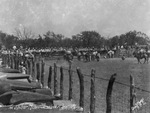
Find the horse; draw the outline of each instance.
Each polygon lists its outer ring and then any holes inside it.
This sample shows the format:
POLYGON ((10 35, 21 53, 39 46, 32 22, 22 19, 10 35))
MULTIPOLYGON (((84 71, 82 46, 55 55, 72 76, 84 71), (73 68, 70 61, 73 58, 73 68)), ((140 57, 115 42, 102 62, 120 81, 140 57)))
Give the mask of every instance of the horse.
POLYGON ((77 58, 80 62, 82 55, 82 54, 79 50, 79 52, 77 52, 77 58))
POLYGON ((109 50, 107 54, 108 56, 108 58, 113 58, 114 56, 114 51, 110 50, 109 50))
POLYGON ((101 56, 100 52, 97 52, 96 55, 96 60, 99 61, 101 56))
POLYGON ((67 52, 64 54, 64 58, 68 63, 72 63, 73 59, 73 54, 72 56, 71 52, 67 52))
POLYGON ((141 61, 139 60, 143 59, 144 59, 144 60, 143 64, 147 62, 148 63, 149 58, 149 54, 145 52, 138 51, 133 53, 134 57, 138 58, 137 59, 139 64, 140 63, 141 65, 141 61))
POLYGON ((98 52, 97 51, 93 51, 92 53, 91 51, 91 60, 93 60, 93 62, 96 58, 96 56, 98 52))
POLYGON ((85 61, 88 62, 92 61, 91 60, 91 53, 90 52, 86 52, 84 56, 85 57, 85 61))

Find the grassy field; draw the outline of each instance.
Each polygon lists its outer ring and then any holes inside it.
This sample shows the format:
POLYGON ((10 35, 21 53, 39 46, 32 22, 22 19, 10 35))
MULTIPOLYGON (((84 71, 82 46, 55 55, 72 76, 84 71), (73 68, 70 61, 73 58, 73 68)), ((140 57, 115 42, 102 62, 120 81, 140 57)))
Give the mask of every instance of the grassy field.
MULTIPOLYGON (((147 104, 138 109, 136 113, 149 113, 150 109, 150 96, 148 92, 146 92, 146 91, 150 91, 150 76, 149 78, 150 73, 149 68, 150 68, 150 64, 138 64, 136 59, 134 58, 126 58, 125 60, 121 60, 121 58, 114 58, 112 59, 101 59, 99 62, 95 61, 87 62, 79 61, 75 59, 72 64, 73 76, 73 100, 78 106, 79 102, 79 81, 78 76, 76 72, 76 68, 79 67, 84 75, 84 83, 85 89, 84 94, 85 92, 84 99, 84 111, 85 113, 89 112, 90 108, 90 92, 91 78, 90 80, 91 69, 95 69, 96 71, 95 87, 96 95, 95 113, 106 113, 106 94, 108 82, 112 74, 117 73, 117 77, 113 87, 112 98, 112 113, 129 113, 130 91, 129 87, 124 85, 120 84, 121 83, 129 85, 130 78, 129 80, 130 75, 134 76, 135 86, 145 90, 145 91, 143 91, 135 89, 137 97, 138 98, 134 101, 136 102, 143 98, 146 103, 147 104)), ((59 85, 60 73, 60 66, 63 66, 64 70, 64 100, 68 100, 69 79, 68 69, 69 67, 68 63, 62 59, 58 59, 56 60, 45 60, 45 87, 47 84, 47 80, 49 72, 49 66, 53 66, 55 62, 58 66, 57 70, 58 82, 59 85)), ((0 111, 0 113, 2 112, 7 113, 16 113, 21 112, 25 113, 26 112, 33 113, 37 112, 40 113, 42 111, 41 110, 30 110, 12 111, 2 110, 4 111, 0 111)), ((43 113, 49 113, 53 112, 60 113, 65 113, 68 111, 42 110, 43 113)), ((52 81, 52 90, 54 86, 52 81)))
MULTIPOLYGON (((98 62, 96 61, 86 62, 74 60, 72 65, 72 69, 76 71, 77 66, 78 68, 79 66, 82 72, 82 73, 90 76, 91 70, 91 69, 95 69, 96 71, 96 77, 97 77, 95 81, 96 89, 96 110, 95 108, 96 113, 101 113, 105 112, 106 108, 106 97, 105 99, 108 82, 108 80, 104 80, 100 78, 108 79, 110 78, 112 74, 117 73, 117 76, 116 81, 122 83, 130 85, 129 84, 129 78, 131 74, 134 78, 135 84, 136 86, 146 90, 150 90, 149 87, 149 76, 150 72, 149 69, 150 65, 148 64, 138 64, 136 59, 134 58, 126 58, 126 60, 121 60, 121 58, 114 58, 112 59, 102 59, 98 62)), ((129 87, 119 84, 115 82, 113 88, 113 97, 112 95, 113 100, 112 105, 113 103, 113 108, 112 108, 114 113, 128 113, 129 111, 129 87)), ((48 60, 46 61, 45 70, 47 76, 48 74, 48 69, 49 65, 54 65, 52 64, 56 63, 58 67, 62 66, 65 68, 64 73, 65 73, 64 80, 64 99, 68 99, 68 86, 69 82, 68 77, 68 70, 66 70, 68 67, 68 63, 65 61, 61 59, 58 60, 48 60)), ((86 76, 85 76, 84 80, 85 92, 85 112, 89 111, 90 101, 90 77, 86 76)), ((78 77, 76 72, 74 72, 73 75, 73 99, 78 105, 79 99, 79 82, 78 77)), ((136 89, 138 99, 149 96, 149 94, 148 93, 137 90, 136 89)), ((59 75, 60 75, 59 71, 59 67, 58 69, 58 81, 59 79, 59 75)), ((45 80, 47 80, 47 77, 45 77, 45 80)))

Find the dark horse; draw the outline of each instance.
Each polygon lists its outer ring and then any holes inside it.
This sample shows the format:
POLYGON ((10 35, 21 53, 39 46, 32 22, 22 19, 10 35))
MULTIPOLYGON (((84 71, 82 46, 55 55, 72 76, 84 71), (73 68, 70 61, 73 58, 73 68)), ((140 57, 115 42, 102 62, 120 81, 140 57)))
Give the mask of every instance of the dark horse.
POLYGON ((136 57, 138 61, 138 63, 142 64, 141 63, 141 61, 139 60, 144 59, 144 63, 148 63, 149 58, 149 54, 145 52, 142 52, 138 51, 133 53, 134 57, 136 57))

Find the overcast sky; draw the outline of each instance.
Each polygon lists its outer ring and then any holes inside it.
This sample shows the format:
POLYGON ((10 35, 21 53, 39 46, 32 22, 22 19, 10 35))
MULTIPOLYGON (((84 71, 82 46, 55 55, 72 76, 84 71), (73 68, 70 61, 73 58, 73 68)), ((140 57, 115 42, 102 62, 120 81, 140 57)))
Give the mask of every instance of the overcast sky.
POLYGON ((0 0, 0 30, 10 34, 14 33, 14 28, 20 28, 24 26, 32 30, 35 34, 43 34, 50 30, 64 35, 67 37, 71 37, 72 35, 77 34, 85 30, 94 30, 98 32, 103 36, 110 36, 119 35, 127 32, 131 30, 135 30, 143 32, 150 36, 150 0, 0 0))

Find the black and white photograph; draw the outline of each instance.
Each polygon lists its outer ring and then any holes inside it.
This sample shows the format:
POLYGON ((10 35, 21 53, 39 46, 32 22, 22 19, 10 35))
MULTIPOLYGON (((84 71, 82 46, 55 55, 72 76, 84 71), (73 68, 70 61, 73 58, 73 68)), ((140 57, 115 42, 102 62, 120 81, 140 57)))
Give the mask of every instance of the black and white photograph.
POLYGON ((0 0, 0 113, 150 113, 150 28, 150 0, 0 0))

